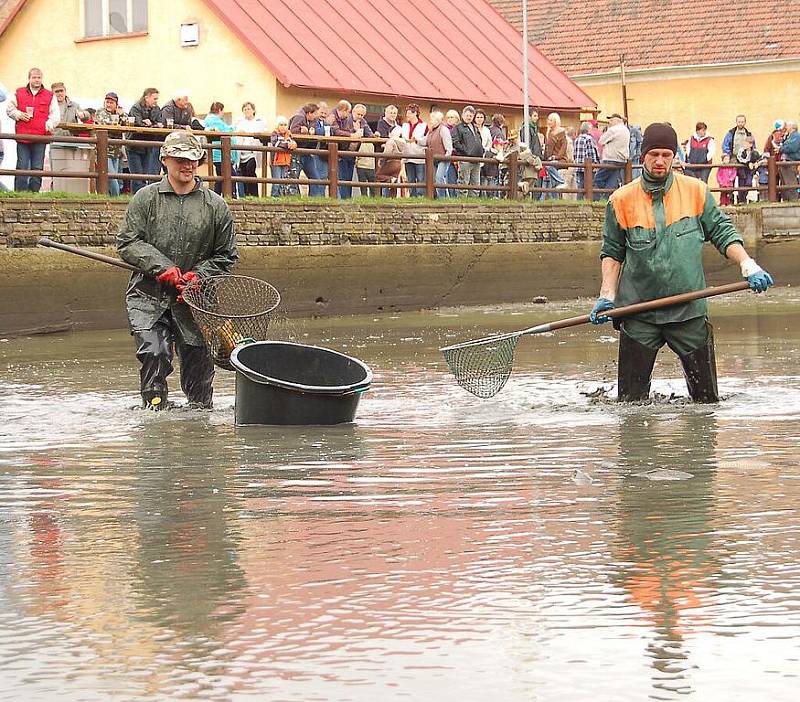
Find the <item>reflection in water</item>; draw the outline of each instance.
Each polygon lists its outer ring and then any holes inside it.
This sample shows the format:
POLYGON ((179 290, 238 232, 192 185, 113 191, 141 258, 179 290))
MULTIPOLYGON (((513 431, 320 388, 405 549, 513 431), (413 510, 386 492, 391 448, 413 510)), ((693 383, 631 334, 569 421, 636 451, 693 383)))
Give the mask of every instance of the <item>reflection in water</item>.
MULTIPOLYGON (((696 408, 679 400, 626 407, 596 398, 598 386, 616 375, 616 339, 586 328, 525 340, 506 390, 488 402, 476 401, 453 383, 437 349, 448 342, 576 314, 585 308, 489 310, 307 322, 302 340, 351 352, 374 368, 376 380, 360 404, 357 425, 340 427, 233 427, 234 376, 219 373, 213 412, 153 413, 129 410, 135 379, 128 334, 88 334, 13 340, 0 345, 0 611, 0 700, 79 700, 266 699, 301 701, 445 700, 522 702, 559 700, 728 699, 794 699, 800 650, 797 425, 800 414, 800 331, 780 309, 764 323, 737 300, 734 317, 716 312, 723 404, 696 408)), ((685 395, 679 366, 664 364, 654 390, 685 395)))
POLYGON ((199 465, 196 455, 188 462, 184 447, 195 439, 197 427, 194 423, 160 422, 158 428, 143 432, 136 446, 136 523, 138 534, 136 591, 149 618, 174 630, 180 636, 218 638, 225 623, 240 611, 239 602, 245 583, 238 562, 238 534, 235 529, 236 494, 228 488, 236 468, 222 446, 199 465))
POLYGON ((685 638, 707 616, 708 594, 714 587, 713 578, 720 554, 711 555, 708 549, 713 530, 712 520, 716 457, 717 423, 710 410, 687 407, 684 414, 665 418, 650 414, 624 416, 619 432, 619 458, 622 477, 618 507, 618 536, 616 557, 623 566, 619 573, 621 584, 649 619, 655 636, 647 646, 654 663, 653 687, 672 692, 688 692, 691 688, 690 673, 693 665, 684 647, 685 638), (658 470, 690 474, 690 478, 674 480, 651 480, 644 476, 658 470))

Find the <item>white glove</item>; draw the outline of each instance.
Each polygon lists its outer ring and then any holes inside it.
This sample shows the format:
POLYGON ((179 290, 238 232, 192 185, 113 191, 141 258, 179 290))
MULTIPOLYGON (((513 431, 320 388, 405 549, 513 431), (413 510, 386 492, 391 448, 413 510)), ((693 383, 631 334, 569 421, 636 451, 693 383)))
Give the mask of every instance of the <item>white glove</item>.
POLYGON ((740 263, 742 278, 748 278, 752 275, 756 273, 763 272, 763 269, 758 265, 754 259, 749 257, 740 263))

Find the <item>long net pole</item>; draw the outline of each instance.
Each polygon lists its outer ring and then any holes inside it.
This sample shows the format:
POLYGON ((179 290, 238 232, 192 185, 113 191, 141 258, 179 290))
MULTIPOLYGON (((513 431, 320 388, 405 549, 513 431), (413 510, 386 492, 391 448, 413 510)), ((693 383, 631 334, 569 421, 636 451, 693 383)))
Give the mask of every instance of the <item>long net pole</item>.
POLYGON ((530 134, 529 121, 530 116, 529 109, 529 88, 528 65, 528 4, 527 0, 521 0, 522 4, 522 69, 523 91, 523 126, 520 142, 529 147, 529 138, 530 134))

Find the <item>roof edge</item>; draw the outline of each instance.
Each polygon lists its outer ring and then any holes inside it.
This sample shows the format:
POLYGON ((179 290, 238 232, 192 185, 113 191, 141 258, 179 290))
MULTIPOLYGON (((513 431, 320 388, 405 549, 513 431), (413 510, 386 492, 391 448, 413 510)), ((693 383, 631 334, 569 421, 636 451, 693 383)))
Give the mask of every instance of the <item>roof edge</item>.
MULTIPOLYGON (((346 93, 368 97, 378 97, 390 99, 414 101, 429 101, 433 104, 449 103, 456 104, 467 103, 466 99, 443 96, 408 95, 400 94, 391 94, 364 90, 357 88, 344 88, 340 86, 334 87, 298 83, 289 85, 281 84, 284 88, 289 89, 306 90, 319 92, 346 93)), ((569 107, 550 105, 538 105, 541 110, 557 110, 561 112, 587 113, 597 111, 597 103, 590 106, 575 106, 569 107)), ((474 100, 471 104, 480 107, 495 107, 507 109, 517 109, 521 110, 525 107, 521 103, 517 104, 474 100)))
POLYGON ((0 38, 4 34, 6 30, 11 24, 21 9, 26 4, 27 0, 17 0, 16 6, 12 7, 12 9, 9 15, 6 19, 0 26, 0 38))

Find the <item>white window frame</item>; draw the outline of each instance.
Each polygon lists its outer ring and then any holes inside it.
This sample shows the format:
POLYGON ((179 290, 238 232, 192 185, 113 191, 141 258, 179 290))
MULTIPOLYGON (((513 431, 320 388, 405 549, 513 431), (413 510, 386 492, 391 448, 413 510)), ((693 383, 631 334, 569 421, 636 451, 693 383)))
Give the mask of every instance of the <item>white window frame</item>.
MULTIPOLYGON (((149 10, 149 6, 147 16, 148 28, 144 30, 129 31, 124 33, 112 33, 110 23, 109 0, 101 0, 102 35, 89 37, 86 31, 86 7, 85 0, 81 1, 81 17, 83 33, 84 37, 88 39, 96 39, 123 36, 130 34, 137 34, 149 31, 149 23, 150 19, 149 10)), ((126 9, 127 13, 126 20, 126 26, 132 28, 133 24, 133 0, 126 0, 126 9)))

